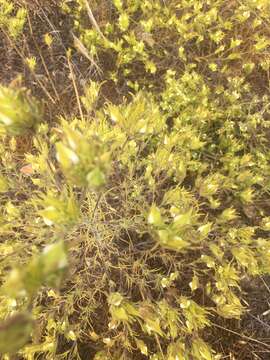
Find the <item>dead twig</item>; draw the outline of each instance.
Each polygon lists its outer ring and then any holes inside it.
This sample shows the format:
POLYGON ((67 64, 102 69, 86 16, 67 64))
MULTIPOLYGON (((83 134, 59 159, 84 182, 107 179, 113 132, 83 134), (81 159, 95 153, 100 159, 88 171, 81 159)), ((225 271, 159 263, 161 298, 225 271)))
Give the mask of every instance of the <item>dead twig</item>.
POLYGON ((87 58, 92 65, 96 68, 99 75, 102 73, 102 69, 99 66, 91 56, 86 48, 80 40, 72 33, 72 34, 74 41, 74 46, 83 56, 87 58))
POLYGON ((83 1, 85 2, 86 7, 89 18, 92 24, 96 29, 99 34, 103 39, 104 40, 106 40, 105 36, 103 35, 102 31, 101 31, 99 26, 95 19, 89 4, 88 1, 88 0, 83 1))

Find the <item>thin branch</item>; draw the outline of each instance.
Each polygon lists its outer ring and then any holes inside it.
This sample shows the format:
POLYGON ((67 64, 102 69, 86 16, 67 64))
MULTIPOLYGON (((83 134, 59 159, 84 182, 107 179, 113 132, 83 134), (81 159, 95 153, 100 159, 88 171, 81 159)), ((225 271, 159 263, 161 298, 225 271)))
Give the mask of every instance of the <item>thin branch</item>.
POLYGON ((229 329, 214 323, 211 324, 216 327, 231 333, 245 339, 256 343, 262 345, 267 348, 270 349, 270 345, 253 338, 239 333, 235 331, 229 329))
POLYGON ((99 74, 103 73, 102 72, 102 70, 99 66, 91 56, 89 53, 89 52, 80 40, 72 33, 72 34, 74 41, 74 46, 83 56, 87 58, 92 65, 96 68, 99 74))
POLYGON ((79 109, 81 119, 84 119, 83 113, 81 105, 80 98, 78 90, 76 83, 75 77, 71 62, 70 61, 70 57, 68 53, 67 55, 67 59, 70 72, 73 85, 77 101, 77 102, 79 109))
POLYGON ((107 40, 106 39, 102 32, 101 31, 99 26, 95 19, 89 4, 88 1, 89 0, 84 0, 86 7, 89 18, 92 24, 96 29, 100 35, 103 39, 103 40, 107 40))

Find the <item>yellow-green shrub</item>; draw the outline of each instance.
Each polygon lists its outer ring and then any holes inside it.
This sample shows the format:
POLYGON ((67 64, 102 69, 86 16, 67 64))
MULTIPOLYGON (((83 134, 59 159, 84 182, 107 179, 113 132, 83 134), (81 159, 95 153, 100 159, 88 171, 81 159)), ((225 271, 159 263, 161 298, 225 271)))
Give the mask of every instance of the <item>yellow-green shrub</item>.
MULTIPOLYGON (((77 35, 95 59, 113 54, 111 69, 104 69, 103 81, 112 79, 125 97, 120 105, 101 100, 102 84, 90 82, 80 100, 85 108, 84 118, 56 119, 55 125, 41 124, 38 112, 27 99, 25 107, 15 99, 12 114, 17 129, 2 121, 5 132, 0 143, 2 154, 0 188, 0 248, 5 257, 0 267, 2 290, 0 301, 0 315, 5 324, 0 330, 0 352, 19 352, 22 357, 28 359, 38 356, 48 359, 64 358, 106 360, 147 358, 152 360, 203 359, 220 359, 219 346, 211 341, 215 335, 215 325, 221 322, 232 332, 233 319, 241 319, 248 307, 242 288, 242 282, 270 272, 269 218, 266 205, 269 200, 269 96, 263 88, 259 97, 252 73, 264 78, 268 71, 269 44, 266 36, 269 19, 269 4, 265 1, 232 2, 230 10, 224 1, 153 1, 115 0, 106 24, 99 25, 92 18, 98 15, 98 1, 89 9, 86 1, 62 2, 62 9, 73 18, 77 35), (24 157, 31 170, 26 174, 18 170, 17 160, 12 155, 13 136, 19 136, 30 129, 33 136, 33 150, 24 157), (24 323, 27 337, 13 347, 4 347, 11 320, 17 319, 19 328, 24 323), (46 258, 48 251, 38 252, 49 244, 55 244, 56 253, 46 258), (69 269, 65 282, 61 282, 67 262, 66 250, 69 256, 69 269)), ((6 109, 0 97, 0 109, 6 109)))

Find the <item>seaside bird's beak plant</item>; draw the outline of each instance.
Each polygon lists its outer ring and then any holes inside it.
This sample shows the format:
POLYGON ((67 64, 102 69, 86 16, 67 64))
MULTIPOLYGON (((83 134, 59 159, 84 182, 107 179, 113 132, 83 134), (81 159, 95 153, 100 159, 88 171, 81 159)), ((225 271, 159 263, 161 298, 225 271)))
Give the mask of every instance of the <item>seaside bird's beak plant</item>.
MULTIPOLYGON (((0 86, 0 220, 0 352, 5 360, 24 359, 126 360, 130 359, 171 360, 216 360, 232 356, 216 341, 219 328, 235 334, 235 322, 239 324, 250 308, 244 284, 270 273, 270 224, 269 207, 270 179, 269 130, 270 122, 269 89, 269 2, 264 0, 236 1, 190 1, 114 0, 108 13, 98 20, 99 10, 105 2, 77 0, 60 2, 61 12, 71 18, 77 41, 91 60, 112 61, 99 80, 87 82, 84 95, 76 90, 76 100, 80 106, 80 116, 62 116, 47 122, 41 104, 26 90, 0 86), (122 101, 115 101, 102 93, 102 86, 108 82, 114 86, 122 101), (264 82, 266 90, 258 95, 254 74, 264 82), (22 153, 18 146, 26 137, 31 140, 28 150, 22 153)), ((1 17, 5 9, 0 0, 1 17)), ((251 339, 245 331, 244 340, 251 339)))

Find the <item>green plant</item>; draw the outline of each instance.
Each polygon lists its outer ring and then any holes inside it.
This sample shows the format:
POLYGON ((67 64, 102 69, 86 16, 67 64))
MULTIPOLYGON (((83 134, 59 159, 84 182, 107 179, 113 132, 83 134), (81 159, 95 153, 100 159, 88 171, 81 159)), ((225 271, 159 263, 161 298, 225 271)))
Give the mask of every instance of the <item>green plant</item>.
MULTIPOLYGON (((244 289, 244 283, 270 273, 269 244, 269 116, 269 2, 264 0, 236 1, 225 2, 220 0, 202 1, 128 1, 115 0, 101 22, 101 3, 78 0, 74 2, 61 1, 61 10, 72 20, 75 44, 93 64, 104 71, 96 81, 86 83, 84 94, 80 95, 72 72, 73 85, 81 116, 66 116, 49 123, 42 118, 37 102, 24 91, 1 87, 0 106, 1 138, 0 149, 3 155, 0 165, 0 248, 3 259, 0 265, 1 292, 0 299, 0 350, 7 355, 17 353, 21 358, 118 360, 123 359, 178 360, 222 359, 234 350, 224 349, 215 340, 217 326, 236 334, 233 320, 241 321, 249 306, 244 289), (111 81, 123 100, 118 102, 105 100, 103 85, 111 81), (31 138, 31 148, 18 157, 17 143, 26 135, 31 138), (266 85, 259 94, 254 74, 266 85), (102 63, 107 56, 111 61, 110 65, 102 63)), ((71 71, 72 49, 67 54, 71 71)))
POLYGON ((0 131, 12 136, 21 135, 25 134, 35 127, 40 120, 42 116, 40 106, 38 106, 37 102, 27 95, 25 91, 21 89, 14 89, 8 88, 1 86, 0 91, 0 131))
POLYGON ((22 7, 17 7, 14 3, 14 2, 7 0, 1 0, 0 3, 0 28, 2 27, 6 29, 11 37, 16 40, 22 32, 26 21, 27 12, 26 8, 22 7))

